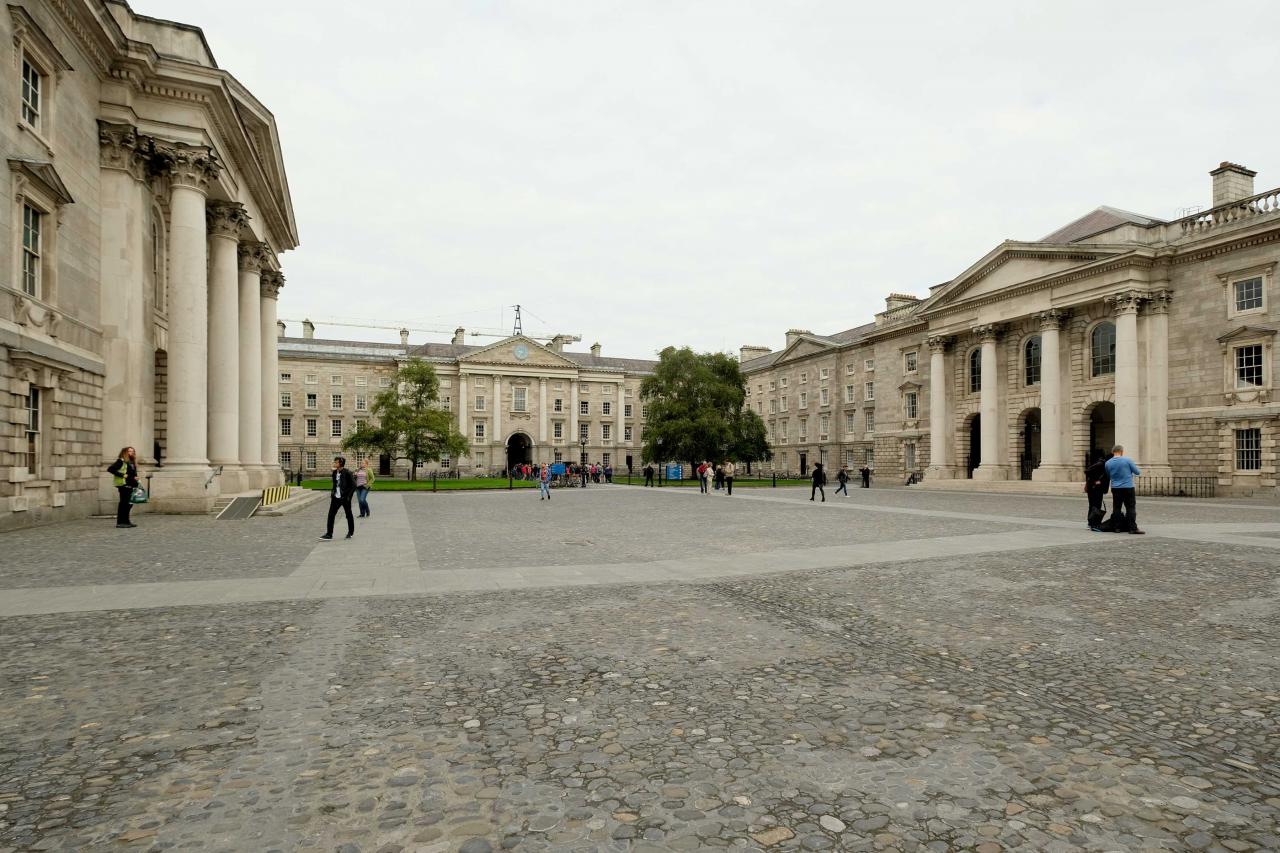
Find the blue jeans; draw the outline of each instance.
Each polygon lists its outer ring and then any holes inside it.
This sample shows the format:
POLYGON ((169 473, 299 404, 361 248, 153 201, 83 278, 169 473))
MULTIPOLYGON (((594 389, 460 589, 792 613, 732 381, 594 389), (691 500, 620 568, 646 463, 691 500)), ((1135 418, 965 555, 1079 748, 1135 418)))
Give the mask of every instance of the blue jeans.
POLYGON ((545 497, 549 499, 550 496, 549 491, 549 482, 544 480, 539 480, 540 497, 545 497))
POLYGON ((367 496, 370 490, 367 486, 357 488, 357 498, 360 510, 361 517, 365 517, 370 515, 369 506, 367 500, 367 496))

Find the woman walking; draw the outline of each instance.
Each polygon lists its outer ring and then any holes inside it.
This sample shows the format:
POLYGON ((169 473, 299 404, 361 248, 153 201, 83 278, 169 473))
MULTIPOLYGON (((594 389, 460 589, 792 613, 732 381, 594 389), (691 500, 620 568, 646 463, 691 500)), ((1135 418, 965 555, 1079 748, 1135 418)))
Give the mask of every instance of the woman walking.
POLYGON ((116 520, 116 528, 133 528, 138 526, 130 521, 133 491, 139 486, 138 470, 136 464, 136 450, 132 447, 124 447, 115 461, 106 470, 113 475, 113 483, 117 490, 119 497, 116 520))
POLYGON ((371 515, 367 499, 368 494, 375 479, 374 475, 368 468, 368 460, 361 460, 355 475, 357 498, 360 510, 359 517, 365 518, 371 515))

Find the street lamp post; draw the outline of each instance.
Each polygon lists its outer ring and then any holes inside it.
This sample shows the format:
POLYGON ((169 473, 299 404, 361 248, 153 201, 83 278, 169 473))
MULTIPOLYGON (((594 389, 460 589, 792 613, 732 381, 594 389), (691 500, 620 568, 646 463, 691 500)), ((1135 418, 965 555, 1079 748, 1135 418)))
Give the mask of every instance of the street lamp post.
POLYGON ((579 441, 580 449, 580 474, 583 486, 586 487, 588 479, 586 468, 586 461, 587 457, 586 450, 588 440, 585 436, 581 436, 579 441))

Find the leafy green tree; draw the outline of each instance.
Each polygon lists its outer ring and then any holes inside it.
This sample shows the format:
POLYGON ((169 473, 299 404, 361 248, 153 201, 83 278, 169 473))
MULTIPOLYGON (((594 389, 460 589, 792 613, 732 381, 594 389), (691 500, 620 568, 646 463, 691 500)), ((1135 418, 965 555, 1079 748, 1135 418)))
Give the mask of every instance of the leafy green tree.
POLYGON ((771 458, 764 423, 756 413, 745 408, 745 383, 738 360, 724 353, 696 353, 690 348, 666 347, 661 353, 653 374, 642 381, 639 395, 649 405, 649 416, 645 427, 642 457, 646 463, 680 460, 695 466, 702 460, 748 462, 771 458))
POLYGON ((469 451, 469 442, 456 428, 451 414, 439 407, 439 381, 432 366, 420 359, 411 359, 399 368, 392 386, 377 394, 369 410, 376 421, 350 433, 343 442, 343 448, 388 455, 395 460, 405 459, 410 462, 410 479, 416 480, 416 469, 420 464, 441 459, 445 454, 457 459, 469 451))

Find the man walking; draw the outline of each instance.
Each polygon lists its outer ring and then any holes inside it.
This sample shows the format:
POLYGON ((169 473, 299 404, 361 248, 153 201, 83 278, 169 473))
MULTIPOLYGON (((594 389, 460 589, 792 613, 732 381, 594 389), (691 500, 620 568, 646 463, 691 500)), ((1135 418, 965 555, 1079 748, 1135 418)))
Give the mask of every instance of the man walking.
POLYGON ((545 499, 550 501, 550 472, 545 462, 541 467, 539 478, 540 500, 545 499))
POLYGON ((113 475, 113 483, 118 493, 118 501, 116 523, 117 528, 133 528, 138 526, 130 521, 133 494, 139 483, 136 450, 132 447, 124 447, 117 458, 106 470, 113 475))
POLYGON ((331 499, 327 519, 327 527, 325 535, 320 537, 320 541, 332 541, 335 518, 340 507, 344 511, 348 528, 347 539, 354 537, 355 527, 351 503, 356 488, 354 476, 345 466, 346 458, 339 456, 334 458, 331 479, 331 499))
POLYGON ((1106 469, 1106 461, 1100 450, 1093 461, 1085 470, 1085 490, 1089 505, 1087 517, 1087 524, 1090 530, 1097 532, 1102 532, 1101 526, 1105 513, 1103 498, 1110 486, 1110 479, 1106 469))
POLYGON ((654 467, 650 464, 646 464, 643 469, 644 477, 644 486, 649 487, 654 486, 654 467))
POLYGON ((1111 519, 1114 531, 1140 535, 1146 533, 1138 528, 1136 520, 1136 490, 1133 477, 1141 475, 1141 471, 1129 457, 1125 456, 1123 446, 1115 445, 1112 450, 1112 458, 1106 462, 1105 469, 1110 481, 1110 486, 1113 497, 1113 507, 1111 519))
POLYGON ((819 462, 815 464, 812 474, 811 502, 814 501, 817 494, 821 492, 822 498, 821 502, 825 502, 825 486, 827 482, 823 464, 819 462))
POLYGON ((723 475, 726 492, 726 496, 731 496, 734 478, 736 473, 736 467, 731 460, 726 460, 723 466, 723 475))
POLYGON ((708 487, 708 474, 709 466, 708 462, 704 461, 696 469, 699 482, 700 493, 706 494, 710 491, 708 487))
POLYGON ((838 486, 834 494, 843 494, 848 498, 847 485, 849 478, 849 473, 846 465, 842 465, 837 475, 838 486))

